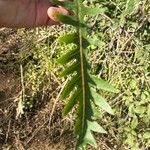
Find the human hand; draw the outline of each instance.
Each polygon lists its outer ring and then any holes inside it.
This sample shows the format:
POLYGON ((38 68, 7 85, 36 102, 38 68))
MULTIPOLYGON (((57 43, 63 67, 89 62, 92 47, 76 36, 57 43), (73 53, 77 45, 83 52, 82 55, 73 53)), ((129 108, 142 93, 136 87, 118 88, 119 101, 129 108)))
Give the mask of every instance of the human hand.
POLYGON ((45 26, 49 25, 58 24, 58 23, 53 16, 57 12, 61 13, 65 15, 68 15, 68 11, 61 7, 52 7, 52 5, 49 0, 0 0, 0 27, 19 28, 29 28, 41 26, 45 26))

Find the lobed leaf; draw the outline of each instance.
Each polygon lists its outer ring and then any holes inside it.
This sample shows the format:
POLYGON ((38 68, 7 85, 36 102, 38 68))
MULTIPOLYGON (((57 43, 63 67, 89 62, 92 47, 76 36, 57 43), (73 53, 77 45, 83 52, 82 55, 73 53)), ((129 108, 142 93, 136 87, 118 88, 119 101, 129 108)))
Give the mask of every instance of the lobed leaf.
POLYGON ((101 110, 98 110, 96 106, 95 105, 95 104, 90 105, 92 106, 93 115, 92 119, 93 117, 93 120, 100 118, 102 115, 100 111, 101 110))
POLYGON ((63 112, 63 116, 65 116, 71 111, 74 106, 75 105, 76 105, 79 100, 81 92, 81 91, 77 89, 72 95, 69 99, 67 104, 65 106, 63 112))
POLYGON ((72 43, 77 44, 79 43, 79 41, 77 33, 70 33, 72 34, 68 34, 63 36, 58 39, 59 42, 62 43, 68 44, 72 43))
POLYGON ((87 129, 86 132, 85 137, 84 135, 83 141, 80 146, 80 142, 79 144, 79 148, 82 147, 84 147, 88 144, 92 145, 94 148, 97 148, 97 144, 90 130, 87 129))
POLYGON ((97 148, 97 144, 94 137, 93 136, 92 131, 100 133, 107 133, 97 122, 93 121, 91 121, 87 120, 87 129, 86 129, 84 134, 83 137, 80 138, 80 136, 77 143, 77 147, 80 149, 85 149, 86 145, 89 144, 96 148, 97 148))
POLYGON ((105 90, 111 92, 117 93, 120 92, 106 81, 97 77, 93 75, 90 75, 90 84, 96 87, 96 88, 102 90, 100 89, 105 90))
POLYGON ((82 131, 82 125, 81 127, 82 124, 83 119, 82 121, 82 115, 79 114, 82 114, 82 106, 80 105, 81 103, 81 98, 79 102, 79 103, 77 110, 77 116, 75 124, 74 129, 75 134, 79 136, 82 131))
POLYGON ((67 3, 64 1, 52 0, 53 4, 60 6, 61 6, 68 9, 69 10, 75 11, 76 13, 76 9, 77 9, 75 4, 73 2, 69 1, 67 1, 67 3))
MULTIPOLYGON (((92 75, 89 75, 90 68, 87 57, 87 48, 90 44, 94 45, 99 46, 99 38, 95 36, 94 38, 87 38, 87 27, 89 29, 84 21, 84 15, 95 15, 106 12, 106 9, 97 7, 93 8, 83 6, 83 0, 76 0, 73 2, 62 2, 54 0, 56 5, 60 5, 64 7, 69 9, 69 11, 74 12, 74 16, 67 16, 57 13, 56 12, 55 17, 61 22, 76 27, 76 33, 69 34, 59 38, 59 43, 71 44, 71 43, 75 44, 77 48, 68 52, 58 59, 58 63, 64 65, 70 62, 74 62, 69 66, 67 64, 67 68, 60 74, 63 76, 72 75, 71 80, 68 81, 61 94, 62 99, 68 98, 68 102, 65 107, 63 111, 63 116, 67 115, 77 103, 77 107, 76 120, 74 130, 78 138, 77 143, 77 149, 85 149, 87 144, 89 144, 96 148, 97 146, 96 142, 93 136, 92 132, 105 133, 107 132, 94 120, 101 116, 101 112, 96 108, 99 107, 111 114, 114 114, 111 108, 104 98, 94 91, 94 87, 100 90, 104 90, 117 93, 119 91, 116 89, 107 82, 92 75), (74 92, 71 94, 72 90, 74 92), (73 73, 76 72, 76 74, 73 73)), ((102 41, 101 44, 102 46, 102 41)))
POLYGON ((110 106, 107 102, 103 97, 96 93, 96 91, 91 88, 91 94, 93 102, 98 106, 110 114, 114 115, 114 113, 110 106))
POLYGON ((102 133, 108 133, 95 121, 88 121, 88 125, 89 129, 95 132, 102 133))
POLYGON ((77 71, 80 66, 79 62, 74 62, 74 63, 61 72, 60 75, 62 77, 64 77, 75 72, 76 71, 77 71))
POLYGON ((59 21, 65 24, 71 25, 77 27, 88 27, 84 24, 82 23, 78 24, 80 23, 72 16, 72 17, 65 15, 63 15, 59 13, 55 13, 54 16, 55 17, 59 20, 57 21, 59 21))
POLYGON ((70 51, 65 54, 58 59, 57 62, 58 63, 62 65, 66 64, 67 63, 77 57, 78 53, 77 49, 74 49, 70 51))
POLYGON ((78 75, 74 75, 71 79, 72 80, 68 81, 66 85, 63 89, 63 90, 61 94, 61 98, 64 99, 68 97, 70 94, 72 90, 73 92, 73 90, 77 84, 80 80, 80 77, 78 75))

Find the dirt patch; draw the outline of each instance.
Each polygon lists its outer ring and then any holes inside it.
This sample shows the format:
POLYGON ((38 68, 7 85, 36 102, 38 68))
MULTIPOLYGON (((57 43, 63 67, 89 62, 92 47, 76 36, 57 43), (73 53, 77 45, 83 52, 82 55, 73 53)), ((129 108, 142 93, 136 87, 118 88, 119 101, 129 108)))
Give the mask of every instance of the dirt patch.
POLYGON ((9 137, 8 132, 10 128, 11 124, 11 117, 14 117, 15 111, 14 107, 15 108, 16 107, 14 101, 16 97, 17 96, 20 89, 19 85, 19 81, 15 74, 11 72, 3 73, 5 72, 1 73, 0 74, 0 143, 2 146, 4 142, 5 143, 9 137))
POLYGON ((74 145, 74 140, 69 124, 70 123, 65 120, 63 121, 61 117, 61 113, 60 106, 56 106, 58 107, 56 108, 50 124, 49 120, 50 122, 50 111, 52 108, 52 102, 49 102, 43 109, 35 113, 31 112, 29 113, 31 114, 27 114, 21 119, 17 120, 16 121, 15 116, 11 116, 7 122, 3 126, 4 135, 2 141, 2 148, 5 149, 5 148, 13 150, 23 150, 27 149, 32 150, 51 150, 49 149, 55 150, 57 149, 64 150, 66 149, 71 150, 74 145), (7 129, 4 129, 6 125, 7 129))
POLYGON ((17 30, 5 29, 1 29, 0 32, 0 150, 23 150, 27 149, 32 150, 46 150, 51 149, 49 150, 62 149, 60 150, 67 149, 72 149, 74 142, 74 138, 72 132, 70 128, 70 121, 64 120, 61 117, 62 104, 55 104, 55 108, 53 108, 58 90, 60 89, 57 84, 54 83, 55 92, 51 92, 54 94, 49 96, 49 100, 42 107, 37 110, 34 110, 24 114, 22 118, 16 120, 16 110, 18 103, 18 99, 21 89, 20 78, 20 74, 19 70, 15 69, 15 63, 17 58, 16 56, 18 51, 22 49, 25 45, 24 40, 23 42, 22 36, 17 30), (53 114, 51 113, 54 109, 53 114))

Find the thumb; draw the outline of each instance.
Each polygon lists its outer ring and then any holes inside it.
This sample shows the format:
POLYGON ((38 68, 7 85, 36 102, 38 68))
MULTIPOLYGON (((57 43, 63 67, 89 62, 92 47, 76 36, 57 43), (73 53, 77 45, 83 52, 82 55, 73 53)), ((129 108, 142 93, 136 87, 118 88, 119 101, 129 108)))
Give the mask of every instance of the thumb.
POLYGON ((54 24, 55 21, 55 24, 59 23, 59 22, 55 16, 56 13, 60 13, 64 15, 69 15, 69 13, 65 8, 61 7, 50 7, 47 11, 48 16, 51 20, 50 19, 48 23, 49 25, 54 24))

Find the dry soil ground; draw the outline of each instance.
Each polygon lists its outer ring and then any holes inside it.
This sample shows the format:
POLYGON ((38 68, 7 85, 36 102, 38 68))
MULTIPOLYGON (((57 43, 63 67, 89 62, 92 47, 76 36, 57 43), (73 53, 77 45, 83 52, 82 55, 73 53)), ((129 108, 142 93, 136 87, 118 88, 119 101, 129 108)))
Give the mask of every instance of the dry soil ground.
MULTIPOLYGON (((61 115, 61 106, 56 106, 52 113, 54 100, 51 98, 47 103, 42 106, 42 108, 36 111, 25 114, 23 118, 19 119, 16 119, 16 111, 18 100, 18 96, 20 92, 21 88, 20 79, 20 74, 15 65, 16 59, 15 51, 21 50, 26 45, 22 36, 17 30, 1 29, 0 32, 0 150, 47 150, 72 149, 74 142, 74 138, 70 129, 69 125, 70 121, 62 120, 61 115)), ((55 92, 53 91, 54 95, 56 95, 57 89, 56 87, 55 92)), ((55 86, 58 84, 56 82, 55 86)))

